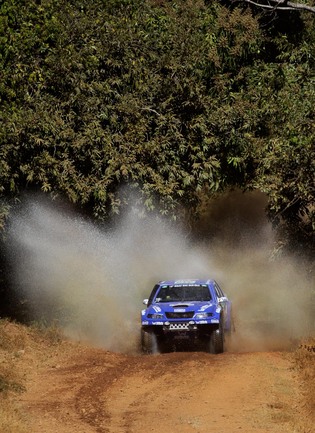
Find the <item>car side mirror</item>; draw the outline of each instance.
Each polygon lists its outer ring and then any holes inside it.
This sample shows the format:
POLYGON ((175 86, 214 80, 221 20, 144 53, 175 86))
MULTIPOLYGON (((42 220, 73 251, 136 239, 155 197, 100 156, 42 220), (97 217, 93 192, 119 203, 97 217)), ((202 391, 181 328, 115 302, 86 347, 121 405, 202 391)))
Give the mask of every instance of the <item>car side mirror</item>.
POLYGON ((144 299, 143 302, 144 305, 148 305, 148 299, 144 299))

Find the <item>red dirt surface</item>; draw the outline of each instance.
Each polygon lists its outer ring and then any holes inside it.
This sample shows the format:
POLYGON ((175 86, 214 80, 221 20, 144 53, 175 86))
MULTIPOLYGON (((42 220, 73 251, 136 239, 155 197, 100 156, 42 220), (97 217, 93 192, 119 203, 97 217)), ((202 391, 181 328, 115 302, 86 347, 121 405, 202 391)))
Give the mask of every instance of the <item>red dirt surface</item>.
POLYGON ((155 355, 125 355, 75 345, 70 352, 57 349, 43 365, 33 367, 28 373, 27 391, 19 396, 19 404, 27 414, 33 433, 159 433, 163 432, 200 433, 218 432, 223 433, 244 433, 313 432, 303 408, 303 393, 291 364, 290 354, 286 352, 227 353, 219 355, 212 355, 200 352, 183 352, 155 355))

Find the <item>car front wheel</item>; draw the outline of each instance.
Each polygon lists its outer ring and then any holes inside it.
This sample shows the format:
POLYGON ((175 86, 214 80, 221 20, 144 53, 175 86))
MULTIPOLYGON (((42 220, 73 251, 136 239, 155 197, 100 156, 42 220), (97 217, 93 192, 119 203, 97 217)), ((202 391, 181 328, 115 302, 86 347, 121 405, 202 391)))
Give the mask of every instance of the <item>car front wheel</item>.
POLYGON ((150 332, 144 331, 146 330, 141 329, 141 348, 143 353, 149 354, 153 354, 159 352, 158 347, 157 338, 155 334, 150 332))
POLYGON ((214 330, 211 334, 209 343, 208 348, 209 353, 216 354, 223 353, 224 349, 224 333, 223 328, 221 325, 218 329, 214 330))

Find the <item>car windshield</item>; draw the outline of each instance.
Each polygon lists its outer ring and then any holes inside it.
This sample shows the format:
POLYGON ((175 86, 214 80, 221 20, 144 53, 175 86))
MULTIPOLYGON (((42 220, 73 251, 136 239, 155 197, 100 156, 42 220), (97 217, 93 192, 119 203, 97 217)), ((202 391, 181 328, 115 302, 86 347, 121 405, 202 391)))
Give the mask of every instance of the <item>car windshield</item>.
POLYGON ((174 302, 181 301, 179 302, 188 301, 211 301, 211 295, 209 289, 206 285, 191 285, 187 286, 183 285, 184 286, 162 286, 156 296, 155 302, 174 302))

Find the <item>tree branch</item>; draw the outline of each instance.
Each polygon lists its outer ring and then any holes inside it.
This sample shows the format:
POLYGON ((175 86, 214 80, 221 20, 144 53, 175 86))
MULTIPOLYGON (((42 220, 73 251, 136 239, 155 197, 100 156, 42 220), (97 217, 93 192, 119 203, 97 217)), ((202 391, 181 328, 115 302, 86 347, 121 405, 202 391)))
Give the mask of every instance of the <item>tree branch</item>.
POLYGON ((233 0, 235 1, 248 3, 264 9, 275 10, 281 10, 279 11, 288 10, 294 10, 307 11, 315 14, 315 6, 310 6, 305 4, 299 3, 295 3, 290 1, 284 0, 233 0))
POLYGON ((149 111, 154 113, 158 116, 160 116, 162 115, 155 110, 149 107, 144 107, 140 109, 143 111, 149 111))

